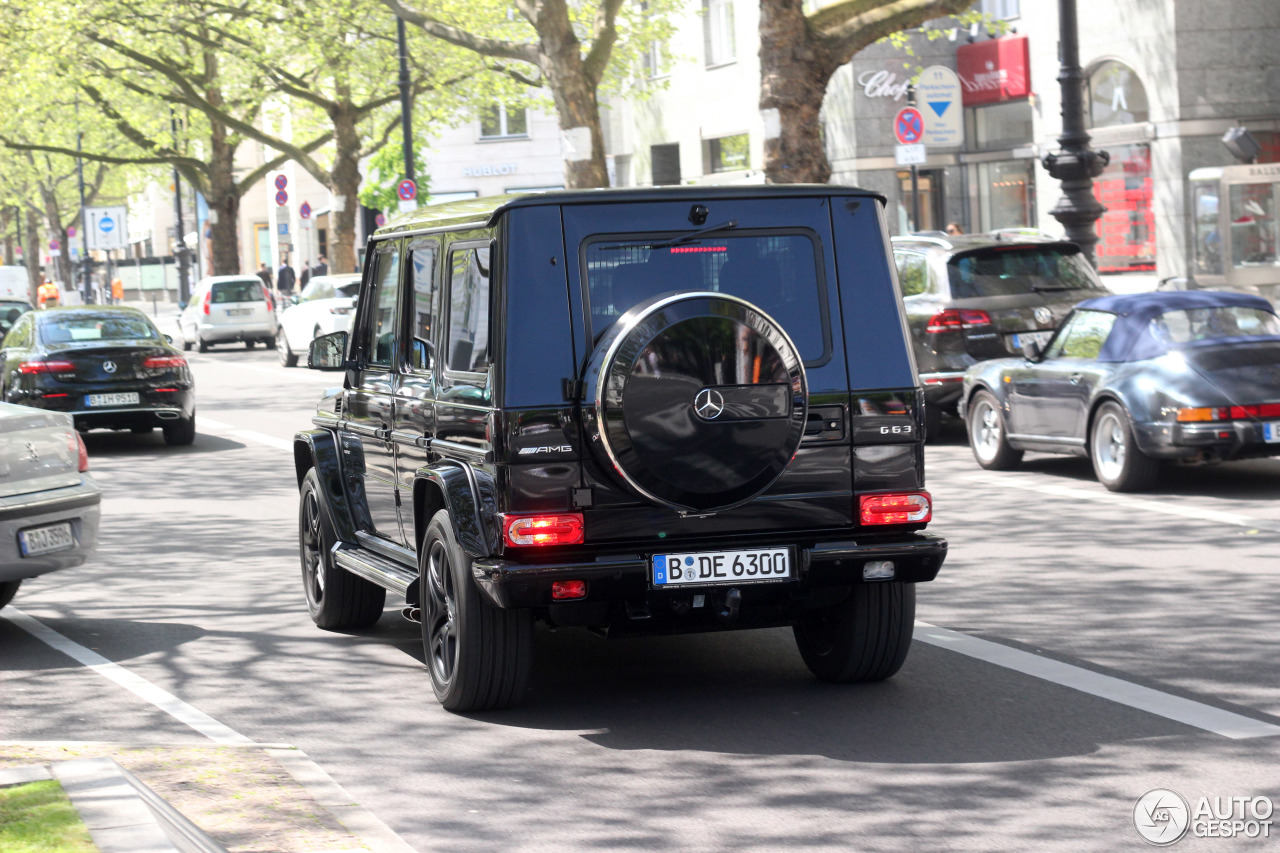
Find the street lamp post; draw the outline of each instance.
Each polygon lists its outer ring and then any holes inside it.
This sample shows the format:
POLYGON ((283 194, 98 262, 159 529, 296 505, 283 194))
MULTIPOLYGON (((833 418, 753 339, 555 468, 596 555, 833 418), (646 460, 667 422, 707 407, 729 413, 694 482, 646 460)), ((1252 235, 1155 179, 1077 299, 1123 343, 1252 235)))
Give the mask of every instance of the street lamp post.
POLYGON ((1061 149, 1044 155, 1043 164, 1052 177, 1061 181, 1063 196, 1050 212, 1064 227, 1068 239, 1078 245, 1090 262, 1096 267, 1095 247, 1098 239, 1094 224, 1107 209, 1096 200, 1092 190, 1093 178, 1099 176, 1109 162, 1111 156, 1105 151, 1095 151, 1089 147, 1090 136, 1085 130, 1083 93, 1084 75, 1079 63, 1076 0, 1059 0, 1060 39, 1059 46, 1060 70, 1058 78, 1061 87, 1063 131, 1058 140, 1061 149))
POLYGON ((399 89, 402 111, 402 129, 405 178, 415 180, 411 119, 410 78, 408 66, 406 27, 404 19, 397 15, 397 33, 399 56, 399 89))
MULTIPOLYGON (((92 301, 91 262, 89 257, 87 244, 88 226, 86 212, 85 189, 83 171, 83 162, 81 157, 83 132, 77 132, 77 168, 79 189, 80 205, 81 257, 83 297, 85 305, 92 301)), ((66 251, 70 252, 69 244, 66 251)))
MULTIPOLYGON (((183 228, 182 193, 180 174, 175 164, 173 171, 175 218, 175 257, 178 268, 178 296, 180 302, 185 303, 189 300, 190 295, 188 277, 188 259, 182 232, 183 228)), ((177 127, 176 116, 171 108, 171 130, 173 135, 175 150, 177 145, 177 127)))

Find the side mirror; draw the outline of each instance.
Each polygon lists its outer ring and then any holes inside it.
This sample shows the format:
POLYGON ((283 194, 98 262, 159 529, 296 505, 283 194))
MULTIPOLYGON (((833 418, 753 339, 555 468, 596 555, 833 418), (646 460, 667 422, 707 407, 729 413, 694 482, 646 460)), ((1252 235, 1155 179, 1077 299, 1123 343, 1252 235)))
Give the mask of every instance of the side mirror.
POLYGON ((168 344, 173 344, 174 339, 171 335, 167 334, 163 334, 163 337, 168 344))
POLYGON ((1029 361, 1035 363, 1040 362, 1043 357, 1043 349, 1039 341, 1027 340, 1022 342, 1021 346, 1024 357, 1029 361))
POLYGON ((310 344, 308 356, 308 368, 329 371, 343 370, 347 368, 346 351, 348 340, 348 333, 344 331, 338 331, 315 338, 310 344))

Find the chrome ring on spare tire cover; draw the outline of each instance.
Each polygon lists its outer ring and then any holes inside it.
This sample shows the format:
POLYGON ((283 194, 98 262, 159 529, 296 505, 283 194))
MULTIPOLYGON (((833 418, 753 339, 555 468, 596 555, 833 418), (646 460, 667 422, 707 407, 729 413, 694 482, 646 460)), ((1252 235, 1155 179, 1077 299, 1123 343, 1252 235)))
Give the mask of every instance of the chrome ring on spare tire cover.
POLYGON ((799 352, 781 325, 751 303, 729 294, 699 291, 660 294, 634 306, 603 334, 587 365, 587 400, 594 408, 584 414, 591 445, 626 484, 643 498, 680 512, 714 512, 740 505, 764 492, 785 470, 799 447, 807 416, 807 380, 799 352))

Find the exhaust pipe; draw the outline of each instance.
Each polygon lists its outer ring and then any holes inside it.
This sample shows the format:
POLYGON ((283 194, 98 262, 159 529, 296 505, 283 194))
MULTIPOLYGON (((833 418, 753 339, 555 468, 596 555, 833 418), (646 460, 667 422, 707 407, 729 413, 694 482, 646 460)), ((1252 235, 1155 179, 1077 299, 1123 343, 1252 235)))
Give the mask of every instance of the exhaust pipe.
POLYGON ((176 420, 180 418, 180 414, 173 412, 169 412, 157 412, 156 414, 159 419, 164 420, 176 420))
POLYGON ((421 623, 421 608, 416 606, 407 606, 402 609, 401 614, 406 620, 415 623, 421 623))

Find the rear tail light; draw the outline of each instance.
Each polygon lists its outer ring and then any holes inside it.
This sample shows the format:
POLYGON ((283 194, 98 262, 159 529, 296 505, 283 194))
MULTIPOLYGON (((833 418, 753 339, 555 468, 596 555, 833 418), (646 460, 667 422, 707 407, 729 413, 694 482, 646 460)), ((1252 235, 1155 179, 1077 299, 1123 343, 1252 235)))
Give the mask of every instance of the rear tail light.
POLYGON ((931 519, 931 498, 928 492, 863 495, 859 497, 860 522, 864 525, 879 525, 928 523, 931 519))
POLYGON ((73 373, 76 367, 72 362, 63 360, 45 360, 32 360, 19 363, 17 368, 18 373, 27 375, 44 373, 55 374, 73 373))
POLYGON ((987 311, 966 309, 946 309, 934 315, 929 321, 926 328, 926 333, 939 333, 977 327, 991 324, 991 319, 987 311))
POLYGON ((150 369, 174 368, 185 367, 187 363, 186 359, 181 356, 150 356, 145 359, 144 363, 144 367, 150 369))
POLYGON ((211 290, 205 292, 202 302, 202 308, 203 314, 208 315, 210 314, 211 295, 211 290))
POLYGON ((552 546, 578 544, 584 542, 584 523, 582 513, 566 513, 562 514, 507 516, 503 516, 502 526, 505 543, 512 546, 552 546))
POLYGON ((1176 417, 1177 422, 1207 422, 1280 417, 1280 403, 1272 403, 1242 406, 1181 408, 1177 410, 1176 417))
POLYGON ((82 473, 89 471, 89 462, 86 445, 78 432, 74 430, 68 430, 67 434, 67 439, 68 449, 77 455, 78 463, 78 471, 82 473))
POLYGON ((264 300, 269 311, 273 311, 273 301, 270 292, 264 284, 262 289, 264 300))

